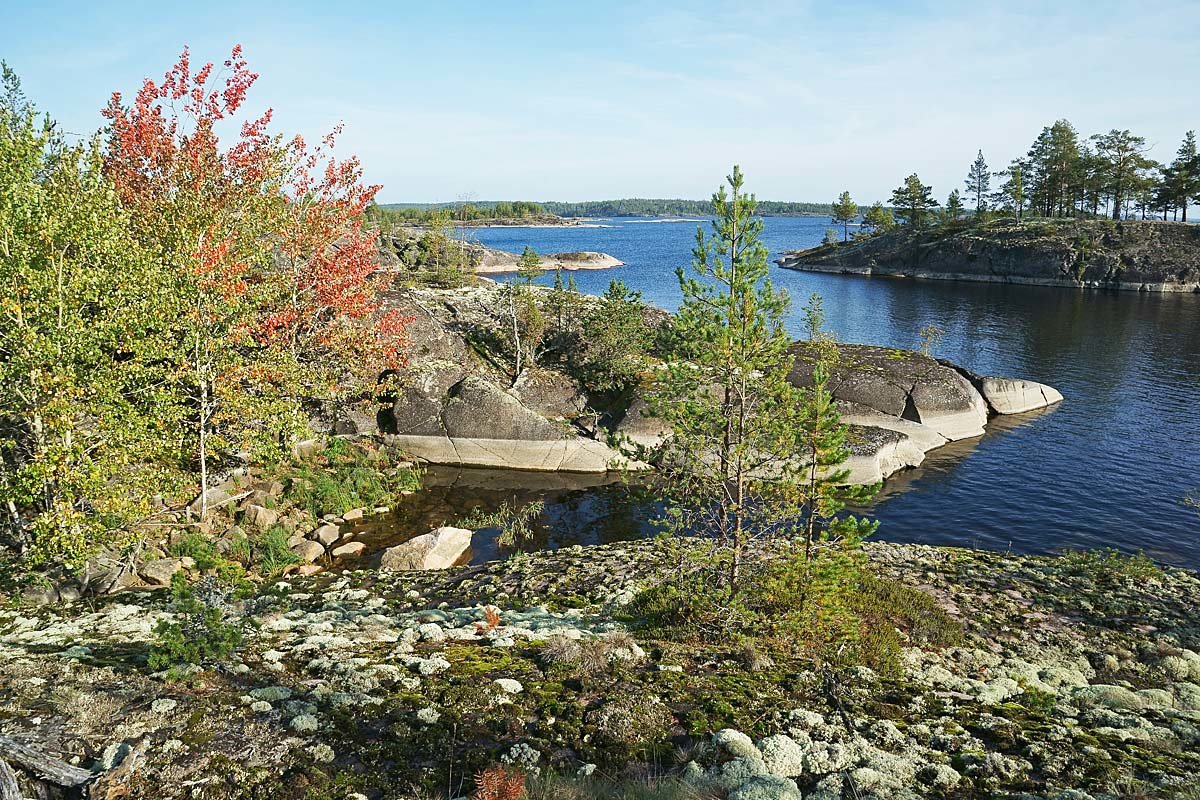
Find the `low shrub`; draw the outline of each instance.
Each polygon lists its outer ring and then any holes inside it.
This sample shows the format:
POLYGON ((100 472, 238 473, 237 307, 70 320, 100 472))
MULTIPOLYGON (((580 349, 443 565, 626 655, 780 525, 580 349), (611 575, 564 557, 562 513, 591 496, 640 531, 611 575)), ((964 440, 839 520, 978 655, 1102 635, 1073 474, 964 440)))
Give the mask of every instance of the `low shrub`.
POLYGON ((1162 569, 1142 551, 1132 554, 1124 554, 1114 548, 1102 549, 1066 550, 1061 553, 1061 563, 1068 572, 1090 578, 1099 583, 1111 583, 1125 581, 1141 581, 1162 579, 1162 569))
POLYGON ((217 603, 224 593, 217 591, 216 597, 199 595, 187 582, 182 573, 176 573, 172 581, 171 588, 174 600, 172 609, 176 615, 176 621, 161 620, 152 630, 158 640, 152 645, 147 664, 152 670, 167 670, 174 678, 182 674, 182 668, 190 666, 205 667, 222 662, 240 646, 242 639, 241 626, 225 621, 224 614, 217 603))

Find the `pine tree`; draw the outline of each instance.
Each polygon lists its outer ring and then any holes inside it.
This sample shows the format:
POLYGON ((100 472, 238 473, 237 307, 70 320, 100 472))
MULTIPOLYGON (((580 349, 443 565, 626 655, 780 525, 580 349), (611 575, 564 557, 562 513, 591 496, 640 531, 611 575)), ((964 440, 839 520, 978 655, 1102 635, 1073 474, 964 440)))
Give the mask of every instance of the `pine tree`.
POLYGON ((788 467, 797 448, 797 429, 792 425, 799 402, 798 391, 787 381, 793 360, 784 320, 789 303, 787 294, 776 290, 768 278, 767 250, 760 240, 763 224, 755 215, 755 198, 743 192, 743 174, 737 166, 712 199, 712 235, 698 228, 691 275, 676 270, 683 298, 675 320, 676 352, 651 393, 651 411, 672 429, 662 461, 680 526, 694 534, 708 533, 729 555, 723 579, 731 594, 737 594, 747 545, 751 539, 765 535, 777 522, 778 482, 760 480, 765 471, 795 481, 788 467))
POLYGON ((646 320, 646 307, 639 292, 629 289, 623 281, 613 280, 604 294, 588 311, 582 325, 581 345, 574 356, 586 387, 591 391, 621 391, 634 383, 647 366, 652 337, 652 331, 646 320))
POLYGON ((994 199, 998 205, 1012 210, 1017 215, 1018 225, 1022 220, 1026 199, 1025 174, 1027 169, 1026 162, 1020 159, 1015 159, 1006 170, 996 173, 997 177, 1005 177, 1006 181, 997 192, 994 199))
POLYGON ((957 221, 962 216, 963 208, 959 191, 956 189, 949 194, 945 207, 945 211, 950 221, 957 221))
POLYGON ((906 178, 904 184, 893 191, 891 199, 891 203, 901 214, 909 225, 917 229, 923 228, 930 211, 939 205, 937 201, 933 199, 931 187, 922 183, 915 173, 906 178))
POLYGON ((517 271, 520 278, 526 285, 530 285, 535 280, 544 274, 544 270, 542 266, 540 256, 530 246, 526 245, 517 263, 517 271))
POLYGON ((843 191, 836 202, 832 206, 832 223, 843 225, 843 241, 848 241, 849 238, 848 229, 849 224, 858 216, 858 207, 853 201, 848 191, 843 191))
POLYGON ((829 386, 832 372, 838 364, 839 354, 836 340, 826 329, 826 319, 821 295, 813 293, 803 310, 807 340, 805 344, 812 361, 811 385, 802 392, 797 423, 802 440, 798 454, 804 464, 800 496, 804 511, 803 532, 806 559, 811 558, 814 546, 830 535, 856 542, 867 537, 875 530, 876 524, 852 518, 836 518, 848 503, 863 503, 874 495, 878 487, 846 485, 849 472, 843 465, 850 454, 848 447, 849 429, 842 422, 829 386))
POLYGON ((987 201, 990 194, 990 187, 991 173, 983 154, 980 149, 975 160, 970 167, 965 183, 968 197, 973 199, 976 217, 987 210, 987 201))
POLYGON ((677 269, 683 299, 674 324, 675 352, 650 394, 651 411, 673 431, 665 442, 661 460, 677 530, 711 536, 727 557, 721 563, 729 598, 737 597, 748 546, 752 540, 796 536, 816 544, 837 506, 840 465, 845 459, 845 427, 841 425, 825 378, 811 389, 798 389, 790 380, 796 358, 784 323, 790 302, 785 292, 776 291, 768 277, 767 248, 761 243, 762 221, 754 216, 755 198, 744 193, 742 172, 737 167, 713 198, 713 233, 708 236, 698 229, 691 276, 677 269))
POLYGON ((1190 201, 1194 199, 1200 200, 1200 155, 1197 150, 1195 131, 1188 131, 1185 136, 1169 169, 1168 178, 1164 182, 1169 187, 1168 191, 1174 203, 1182 212, 1182 221, 1187 223, 1187 212, 1190 201))
POLYGON ((1144 137, 1134 135, 1128 130, 1114 129, 1105 134, 1095 134, 1091 138, 1096 144, 1096 152, 1100 161, 1103 184, 1106 192, 1112 200, 1112 216, 1114 220, 1120 219, 1130 194, 1134 192, 1146 170, 1150 169, 1154 163, 1144 156, 1148 149, 1144 137))
POLYGON ((1031 147, 1024 162, 1024 180, 1031 210, 1046 217, 1061 216, 1073 213, 1076 188, 1080 180, 1081 156, 1078 137, 1072 125, 1065 118, 1044 129, 1031 147))
POLYGON ((893 213, 890 208, 885 208, 880 202, 876 202, 863 214, 862 228, 872 235, 886 232, 895 227, 895 221, 893 213))

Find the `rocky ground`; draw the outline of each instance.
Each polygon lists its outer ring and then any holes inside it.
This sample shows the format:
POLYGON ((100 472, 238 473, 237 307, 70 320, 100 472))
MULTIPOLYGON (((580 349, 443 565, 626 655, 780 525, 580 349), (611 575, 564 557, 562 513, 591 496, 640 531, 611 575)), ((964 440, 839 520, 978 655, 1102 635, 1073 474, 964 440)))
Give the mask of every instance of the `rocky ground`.
POLYGON ((1020 224, 1014 219, 994 221, 982 226, 963 223, 913 232, 904 226, 888 233, 844 244, 784 253, 777 263, 786 268, 810 271, 957 280, 1118 289, 1139 291, 1200 292, 1200 226, 1160 221, 1060 220, 1028 220, 1020 224))
MULTIPOLYGON (((277 581, 241 599, 212 597, 245 632, 245 642, 229 663, 171 679, 145 665, 155 623, 175 613, 163 589, 0 612, 0 758, 9 739, 99 773, 91 797, 442 798, 470 793, 470 775, 496 761, 567 775, 672 774, 709 797, 764 798, 1168 797, 1193 798, 1200 765, 1200 582, 1195 574, 1118 557, 1080 556, 1048 558, 882 543, 867 546, 877 572, 932 597, 950 615, 906 614, 901 593, 892 600, 903 646, 894 668, 829 675, 805 660, 749 658, 740 648, 687 645, 642 633, 623 612, 636 590, 662 573, 661 543, 643 542, 523 556, 510 561, 434 572, 351 571, 277 581)), ((37 795, 21 771, 27 797, 37 795)))

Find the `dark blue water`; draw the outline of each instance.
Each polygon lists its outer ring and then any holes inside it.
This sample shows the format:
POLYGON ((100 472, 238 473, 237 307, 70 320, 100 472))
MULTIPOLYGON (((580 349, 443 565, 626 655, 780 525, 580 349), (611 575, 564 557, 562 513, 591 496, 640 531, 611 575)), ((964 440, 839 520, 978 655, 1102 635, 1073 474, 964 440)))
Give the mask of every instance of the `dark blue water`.
MULTIPOLYGON (((1044 553, 1064 547, 1140 549, 1161 561, 1200 568, 1200 514, 1181 505, 1180 499, 1200 485, 1200 295, 1151 295, 1007 285, 917 281, 803 273, 772 267, 772 280, 790 291, 797 309, 813 291, 823 295, 830 326, 843 341, 916 348, 921 327, 934 323, 948 333, 934 353, 981 373, 1028 378, 1056 386, 1067 399, 1059 407, 1030 415, 997 419, 983 438, 931 452, 925 465, 892 477, 870 513, 881 521, 880 538, 1044 553)), ((591 250, 610 253, 628 264, 615 270, 573 273, 581 290, 598 295, 614 277, 641 291, 648 302, 673 310, 680 299, 673 269, 689 262, 697 224, 617 219, 602 228, 482 229, 475 236, 486 245, 519 252, 527 243, 540 252, 591 250)), ((772 253, 817 244, 830 224, 822 218, 767 218, 764 239, 772 253)), ((798 312, 791 323, 800 330, 798 312)))

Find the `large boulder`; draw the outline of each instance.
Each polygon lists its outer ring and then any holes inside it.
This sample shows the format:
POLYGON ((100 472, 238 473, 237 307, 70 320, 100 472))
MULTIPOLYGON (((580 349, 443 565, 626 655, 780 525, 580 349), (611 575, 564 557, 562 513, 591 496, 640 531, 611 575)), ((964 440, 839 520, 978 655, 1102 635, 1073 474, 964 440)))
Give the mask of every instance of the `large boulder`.
MULTIPOLYGON (((829 386, 835 398, 897 418, 919 423, 951 441, 982 435, 988 416, 987 406, 979 392, 960 371, 918 352, 864 345, 842 344, 838 346, 838 361, 831 372, 829 386)), ((794 347, 796 359, 790 378, 794 385, 804 387, 811 386, 817 351, 809 342, 798 342, 794 347)))
POLYGON ((449 568, 459 563, 470 553, 473 534, 472 530, 450 527, 442 527, 385 550, 380 563, 380 569, 388 571, 402 571, 449 568))
POLYGON ((493 382, 476 375, 469 375, 450 388, 443 401, 426 394, 422 403, 414 403, 410 394, 397 401, 395 414, 396 432, 389 440, 412 455, 429 463, 468 466, 489 466, 528 470, 597 473, 629 467, 640 468, 602 442, 582 437, 565 421, 547 419, 493 382))
POLYGON ((917 466, 924 461, 925 451, 914 439, 899 431, 874 426, 850 425, 847 440, 847 448, 850 454, 842 466, 848 473, 844 483, 855 485, 871 484, 880 482, 893 473, 906 468, 917 466))

